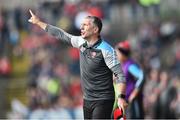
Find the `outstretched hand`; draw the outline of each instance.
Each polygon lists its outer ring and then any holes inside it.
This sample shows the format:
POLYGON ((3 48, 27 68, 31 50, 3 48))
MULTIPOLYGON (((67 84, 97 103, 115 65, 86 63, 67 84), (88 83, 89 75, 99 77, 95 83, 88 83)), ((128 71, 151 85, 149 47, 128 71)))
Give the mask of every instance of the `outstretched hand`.
POLYGON ((31 15, 31 18, 28 20, 29 22, 34 24, 38 24, 39 20, 40 21, 38 17, 30 10, 29 11, 31 15))

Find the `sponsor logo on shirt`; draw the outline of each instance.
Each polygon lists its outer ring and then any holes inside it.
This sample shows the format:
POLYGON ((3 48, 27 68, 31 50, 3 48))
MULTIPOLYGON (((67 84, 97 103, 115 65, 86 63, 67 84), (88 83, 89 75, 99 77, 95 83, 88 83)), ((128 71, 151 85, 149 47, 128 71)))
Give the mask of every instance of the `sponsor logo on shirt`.
POLYGON ((90 52, 91 57, 94 58, 95 58, 96 54, 96 52, 90 52))

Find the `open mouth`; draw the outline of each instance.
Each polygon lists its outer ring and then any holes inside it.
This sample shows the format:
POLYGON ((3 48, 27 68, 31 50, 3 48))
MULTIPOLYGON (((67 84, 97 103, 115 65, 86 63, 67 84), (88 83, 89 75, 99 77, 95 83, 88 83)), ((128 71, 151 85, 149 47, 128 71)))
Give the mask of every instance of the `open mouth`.
POLYGON ((82 31, 81 30, 81 35, 84 35, 86 33, 82 31))

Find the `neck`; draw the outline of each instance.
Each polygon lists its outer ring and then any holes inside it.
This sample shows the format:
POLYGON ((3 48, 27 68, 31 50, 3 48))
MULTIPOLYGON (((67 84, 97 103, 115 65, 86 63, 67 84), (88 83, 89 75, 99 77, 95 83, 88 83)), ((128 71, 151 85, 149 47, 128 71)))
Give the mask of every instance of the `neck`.
POLYGON ((87 39, 88 43, 90 46, 95 44, 99 39, 99 37, 93 37, 89 39, 87 39))

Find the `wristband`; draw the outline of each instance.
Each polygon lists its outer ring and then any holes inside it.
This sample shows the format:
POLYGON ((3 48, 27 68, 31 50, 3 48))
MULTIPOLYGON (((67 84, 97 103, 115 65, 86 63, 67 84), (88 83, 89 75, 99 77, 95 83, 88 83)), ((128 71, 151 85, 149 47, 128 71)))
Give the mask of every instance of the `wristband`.
POLYGON ((124 94, 120 94, 119 93, 118 98, 123 98, 124 100, 126 96, 124 94))

